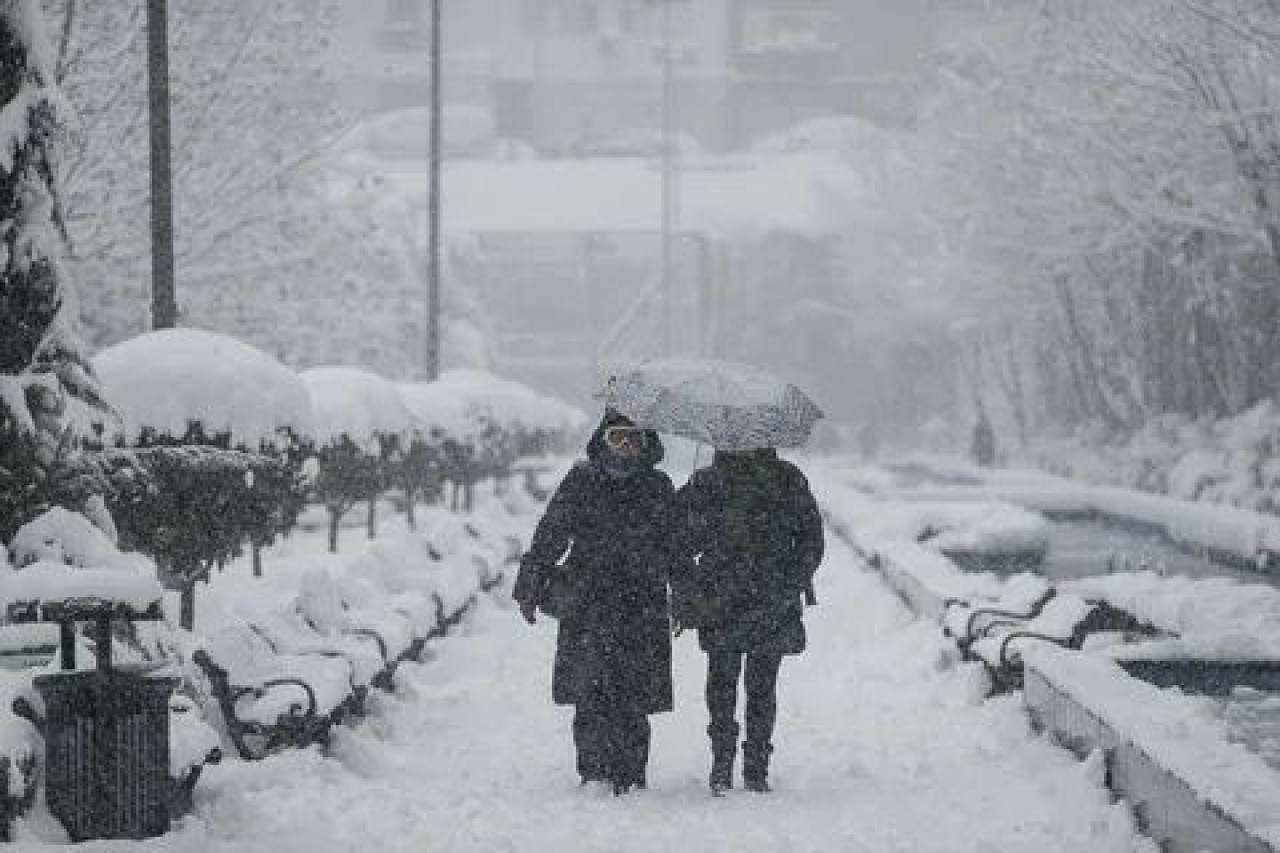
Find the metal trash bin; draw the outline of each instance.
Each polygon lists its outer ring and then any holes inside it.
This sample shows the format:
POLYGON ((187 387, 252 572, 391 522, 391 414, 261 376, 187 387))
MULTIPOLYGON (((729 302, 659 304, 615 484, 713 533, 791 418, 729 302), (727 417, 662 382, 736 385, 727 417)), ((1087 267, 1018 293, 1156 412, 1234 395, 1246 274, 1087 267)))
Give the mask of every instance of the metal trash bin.
POLYGON ((141 839, 165 834, 170 826, 169 727, 168 702, 179 681, 175 678, 151 678, 121 671, 56 673, 34 679, 45 704, 45 782, 47 805, 74 842, 92 839, 141 839))
POLYGON ((112 667, 112 620, 145 621, 162 619, 159 601, 142 611, 118 602, 80 599, 39 604, 42 619, 60 623, 61 672, 33 679, 46 707, 41 729, 45 744, 45 792, 49 810, 62 824, 73 841, 97 839, 141 839, 165 834, 169 829, 172 786, 169 774, 169 700, 181 679, 112 667), (75 656, 76 624, 92 622, 96 662, 95 670, 77 671, 75 656))

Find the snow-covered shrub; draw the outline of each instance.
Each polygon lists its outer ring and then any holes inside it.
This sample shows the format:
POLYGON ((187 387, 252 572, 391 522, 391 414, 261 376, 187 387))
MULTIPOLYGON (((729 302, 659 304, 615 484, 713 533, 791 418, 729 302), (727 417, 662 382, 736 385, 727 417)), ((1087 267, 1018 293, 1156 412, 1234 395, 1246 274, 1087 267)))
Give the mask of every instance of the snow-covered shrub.
MULTIPOLYGON (((122 445, 140 448, 199 446, 239 451, 262 457, 252 465, 251 483, 242 496, 245 504, 239 527, 254 550, 255 572, 261 573, 260 550, 293 528, 305 501, 306 485, 303 470, 314 424, 309 392, 296 373, 267 354, 228 336, 192 329, 170 329, 141 335, 103 351, 93 360, 107 392, 118 408, 121 417, 112 437, 122 445)), ((208 500, 216 500, 223 486, 210 482, 208 500)), ((192 474, 210 469, 202 463, 192 474)))
POLYGON ((265 456, 215 447, 178 445, 106 452, 130 457, 148 475, 146 480, 135 483, 133 490, 122 488, 116 493, 113 508, 122 547, 142 552, 156 560, 165 585, 182 592, 180 624, 188 629, 194 626, 195 584, 207 579, 212 569, 239 556, 262 521, 263 508, 277 501, 277 497, 259 489, 258 484, 287 479, 292 474, 275 470, 287 464, 265 456))
POLYGON ((463 398, 437 382, 422 383, 401 383, 395 386, 411 416, 412 430, 407 450, 396 467, 394 475, 397 485, 405 492, 406 510, 413 524, 414 500, 420 496, 431 502, 441 499, 445 481, 450 478, 447 462, 448 456, 455 454, 458 442, 470 442, 477 426, 469 415, 463 398))
POLYGON ((411 441, 413 421, 401 395, 393 384, 370 372, 348 367, 324 367, 306 371, 300 375, 310 393, 316 424, 315 439, 319 468, 314 485, 314 495, 329 513, 330 550, 337 552, 341 518, 359 503, 368 501, 369 513, 368 533, 371 539, 376 533, 376 498, 393 484, 397 465, 411 441))

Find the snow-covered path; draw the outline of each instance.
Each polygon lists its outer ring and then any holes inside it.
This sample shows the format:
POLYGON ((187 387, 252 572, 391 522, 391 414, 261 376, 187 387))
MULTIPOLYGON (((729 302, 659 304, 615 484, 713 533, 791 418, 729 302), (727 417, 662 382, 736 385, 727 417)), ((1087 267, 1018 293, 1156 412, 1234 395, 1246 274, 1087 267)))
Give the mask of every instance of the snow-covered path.
MULTIPOLYGON (((706 793, 707 752, 701 694, 703 657, 688 634, 676 643, 677 712, 655 718, 649 790, 618 799, 580 790, 573 769, 568 710, 551 706, 548 687, 554 623, 528 628, 508 606, 486 603, 463 634, 438 644, 434 661, 403 668, 397 695, 377 697, 373 715, 356 729, 344 729, 328 758, 315 751, 287 754, 253 766, 235 762, 211 770, 198 795, 197 813, 177 833, 144 845, 146 849, 171 851, 645 851, 668 850, 713 851, 1095 851, 1146 849, 1122 808, 1111 805, 1087 768, 1031 733, 1015 698, 981 703, 974 670, 950 665, 936 628, 917 622, 834 537, 817 589, 823 606, 809 610, 810 653, 784 664, 772 796, 738 792, 716 801, 706 793)), ((84 849, 123 849, 102 843, 84 849)))

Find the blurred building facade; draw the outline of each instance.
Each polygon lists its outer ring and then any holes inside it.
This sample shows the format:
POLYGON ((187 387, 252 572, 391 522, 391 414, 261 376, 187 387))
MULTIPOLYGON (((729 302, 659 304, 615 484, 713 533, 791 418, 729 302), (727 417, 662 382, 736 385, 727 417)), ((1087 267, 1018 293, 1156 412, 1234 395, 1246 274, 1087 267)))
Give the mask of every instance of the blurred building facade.
MULTIPOLYGON (((446 99, 455 111, 487 112, 498 137, 525 141, 544 154, 632 153, 655 145, 662 123, 664 66, 669 56, 676 83, 672 107, 675 126, 706 150, 719 151, 740 147, 753 138, 820 115, 857 115, 886 125, 910 122, 910 76, 934 43, 936 11, 931 0, 491 0, 443 0, 446 99)), ((429 86, 429 0, 344 0, 344 12, 334 59, 349 102, 368 113, 424 106, 429 86)))

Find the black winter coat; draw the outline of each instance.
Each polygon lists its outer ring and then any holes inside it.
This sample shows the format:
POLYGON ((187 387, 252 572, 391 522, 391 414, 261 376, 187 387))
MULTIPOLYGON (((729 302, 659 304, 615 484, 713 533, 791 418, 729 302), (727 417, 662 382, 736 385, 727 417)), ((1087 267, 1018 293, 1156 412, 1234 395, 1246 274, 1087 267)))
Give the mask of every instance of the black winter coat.
POLYGON ((518 603, 533 603, 560 620, 553 680, 553 699, 557 704, 574 705, 605 702, 652 714, 673 708, 668 581, 673 558, 674 489, 667 475, 653 467, 663 456, 657 433, 650 434, 650 453, 635 472, 623 478, 607 472, 602 433, 611 421, 606 417, 588 447, 588 461, 579 462, 561 482, 535 532, 529 549, 523 558, 513 594, 518 603))
POLYGON ((679 565, 686 567, 673 581, 675 619, 688 626, 699 628, 700 643, 705 652, 736 652, 785 655, 802 653, 807 644, 802 618, 803 597, 822 558, 825 544, 821 516, 803 473, 767 450, 717 459, 712 466, 696 471, 676 498, 682 518, 681 544, 689 559, 679 565))

